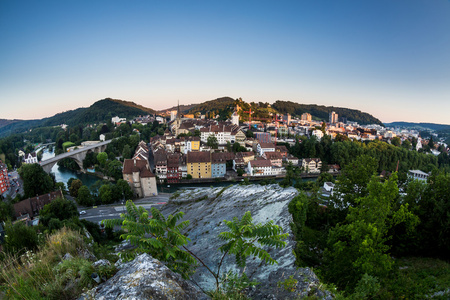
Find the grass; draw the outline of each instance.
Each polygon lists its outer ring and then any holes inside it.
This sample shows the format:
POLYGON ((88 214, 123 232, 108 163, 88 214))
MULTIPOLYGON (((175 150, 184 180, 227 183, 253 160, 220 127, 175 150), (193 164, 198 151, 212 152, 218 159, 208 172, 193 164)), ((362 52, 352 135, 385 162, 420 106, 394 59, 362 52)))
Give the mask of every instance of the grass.
POLYGON ((427 298, 440 299, 450 299, 450 263, 434 258, 427 258, 413 257, 411 258, 404 258, 398 259, 397 264, 399 268, 398 273, 388 280, 384 281, 379 299, 423 299, 427 298), (435 293, 447 291, 441 295, 435 293))
POLYGON ((47 237, 45 243, 41 246, 37 252, 28 251, 23 256, 6 255, 4 260, 0 262, 0 289, 5 293, 6 299, 75 299, 86 289, 93 287, 95 283, 91 278, 91 273, 96 272, 108 277, 115 272, 114 266, 93 268, 91 260, 79 256, 80 249, 88 249, 83 236, 77 232, 66 228, 64 228, 47 237), (70 253, 73 258, 66 260, 61 259, 66 253, 70 253))

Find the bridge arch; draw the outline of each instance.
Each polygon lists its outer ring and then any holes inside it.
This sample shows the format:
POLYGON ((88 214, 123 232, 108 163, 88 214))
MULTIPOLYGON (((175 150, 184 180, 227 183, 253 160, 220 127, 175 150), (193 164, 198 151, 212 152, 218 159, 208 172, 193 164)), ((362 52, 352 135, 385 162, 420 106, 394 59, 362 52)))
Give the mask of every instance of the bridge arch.
POLYGON ((83 161, 85 158, 87 153, 93 151, 99 153, 105 151, 107 146, 112 140, 109 140, 92 145, 91 145, 68 152, 61 154, 47 160, 39 162, 43 168, 45 172, 50 173, 53 166, 60 160, 64 158, 70 158, 74 160, 78 165, 82 171, 85 171, 83 167, 83 161))

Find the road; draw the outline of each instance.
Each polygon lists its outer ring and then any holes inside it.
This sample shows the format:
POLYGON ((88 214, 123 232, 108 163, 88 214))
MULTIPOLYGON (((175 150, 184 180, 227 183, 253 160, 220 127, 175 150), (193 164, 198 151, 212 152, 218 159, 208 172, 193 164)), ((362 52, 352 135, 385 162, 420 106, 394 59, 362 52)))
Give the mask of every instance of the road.
MULTIPOLYGON (((79 208, 79 211, 86 211, 86 214, 80 215, 80 219, 85 219, 89 221, 97 223, 102 220, 107 219, 115 219, 119 218, 121 213, 125 212, 125 204, 118 204, 114 205, 105 205, 99 206, 92 208, 79 208)), ((135 200, 134 202, 136 206, 141 206, 148 211, 154 206, 158 208, 165 204, 169 201, 171 194, 159 194, 161 195, 135 200)))

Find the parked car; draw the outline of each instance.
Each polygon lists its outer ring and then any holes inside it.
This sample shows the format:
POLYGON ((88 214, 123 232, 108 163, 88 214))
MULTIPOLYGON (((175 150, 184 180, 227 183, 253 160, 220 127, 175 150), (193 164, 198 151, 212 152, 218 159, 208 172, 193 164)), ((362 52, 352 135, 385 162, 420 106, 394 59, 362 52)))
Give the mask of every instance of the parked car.
POLYGON ((80 211, 79 214, 81 215, 86 214, 86 211, 82 210, 84 211, 80 211))

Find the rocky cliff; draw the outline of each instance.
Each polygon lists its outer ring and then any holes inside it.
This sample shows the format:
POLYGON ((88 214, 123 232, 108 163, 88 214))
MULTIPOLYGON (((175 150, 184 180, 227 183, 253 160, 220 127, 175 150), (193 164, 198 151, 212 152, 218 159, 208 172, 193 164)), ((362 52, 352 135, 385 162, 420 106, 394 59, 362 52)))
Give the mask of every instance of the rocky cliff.
MULTIPOLYGON (((246 186, 234 185, 227 188, 203 188, 188 190, 175 194, 169 203, 161 210, 164 215, 173 214, 181 210, 185 213, 184 220, 190 220, 190 225, 186 228, 186 232, 191 241, 188 248, 204 261, 211 269, 216 270, 222 254, 218 249, 224 242, 218 239, 219 233, 229 229, 223 224, 224 219, 231 220, 235 217, 241 218, 246 211, 251 211, 254 222, 263 223, 272 220, 289 234, 286 247, 282 249, 273 249, 269 251, 272 257, 277 260, 279 264, 271 265, 262 264, 260 260, 252 258, 248 259, 245 272, 249 277, 261 283, 254 288, 251 288, 247 293, 254 299, 289 299, 311 295, 322 297, 330 297, 328 292, 323 292, 318 289, 320 285, 318 278, 309 268, 296 268, 294 264, 295 260, 293 252, 295 241, 289 224, 293 221, 288 209, 288 205, 291 199, 297 195, 298 191, 294 188, 282 188, 277 185, 250 185, 246 186), (290 277, 298 282, 288 290, 279 284, 290 277)), ((199 268, 192 280, 205 290, 214 289, 214 279, 203 266, 199 268)), ((228 256, 221 270, 225 272, 229 271, 242 272, 234 263, 234 257, 228 256)))

